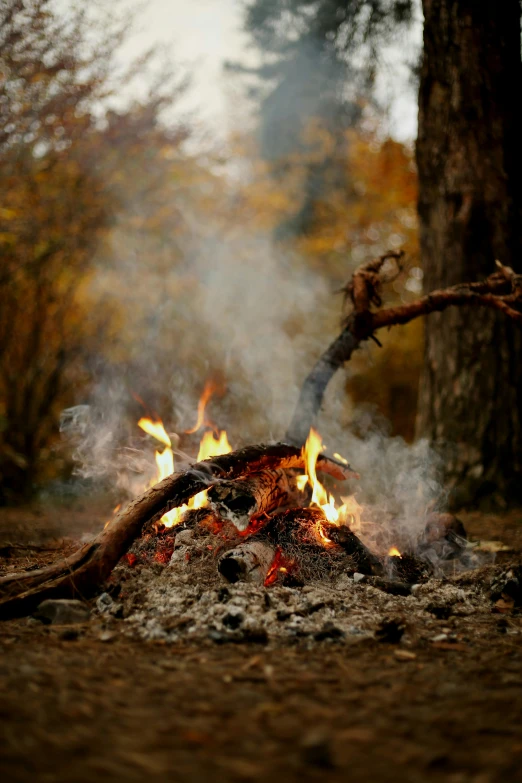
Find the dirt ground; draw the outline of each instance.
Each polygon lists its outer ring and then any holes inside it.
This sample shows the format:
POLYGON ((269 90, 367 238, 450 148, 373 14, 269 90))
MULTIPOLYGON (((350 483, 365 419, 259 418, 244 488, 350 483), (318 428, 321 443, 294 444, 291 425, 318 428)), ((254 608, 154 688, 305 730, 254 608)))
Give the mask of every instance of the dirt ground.
MULTIPOLYGON (((447 781, 451 783, 504 783, 522 780, 522 619, 515 610, 476 620, 484 625, 483 631, 458 644, 436 645, 420 638, 406 656, 400 646, 372 639, 331 640, 306 646, 297 638, 294 644, 278 645, 146 642, 107 634, 107 640, 26 619, 3 623, 0 627, 0 772, 2 781, 206 781, 330 780, 335 781, 447 781)), ((4 510, 0 511, 0 553, 4 568, 40 566, 61 552, 73 547, 80 536, 97 529, 110 510, 102 504, 82 508, 4 510)), ((467 515, 463 518, 471 536, 499 540, 522 551, 522 514, 512 513, 501 516, 467 515)))

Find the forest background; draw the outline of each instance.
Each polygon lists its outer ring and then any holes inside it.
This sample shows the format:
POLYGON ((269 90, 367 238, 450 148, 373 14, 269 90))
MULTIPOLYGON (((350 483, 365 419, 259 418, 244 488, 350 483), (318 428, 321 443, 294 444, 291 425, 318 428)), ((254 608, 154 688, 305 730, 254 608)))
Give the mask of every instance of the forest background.
MULTIPOLYGON (((339 328, 342 300, 337 294, 358 265, 390 249, 405 248, 407 264, 389 292, 390 300, 409 301, 422 291, 423 270, 418 247, 417 180, 413 146, 390 137, 386 108, 376 92, 382 46, 399 45, 421 11, 412 2, 348 3, 348 18, 339 18, 339 4, 319 3, 323 18, 309 2, 292 2, 274 26, 269 2, 246 2, 241 23, 256 53, 257 63, 223 63, 249 102, 225 140, 213 138, 213 130, 184 109, 191 86, 191 72, 176 62, 175 51, 150 50, 124 68, 118 55, 146 8, 130 18, 115 5, 58 4, 49 0, 2 0, 0 7, 0 465, 0 498, 9 503, 26 498, 43 486, 67 486, 77 466, 68 432, 96 432, 96 441, 81 445, 92 477, 107 476, 105 461, 138 436, 136 421, 145 411, 163 418, 169 432, 182 432, 194 423, 197 402, 206 380, 213 379, 218 390, 209 414, 226 430, 233 445, 281 437, 290 418, 301 380, 339 328)), ((384 335, 382 349, 372 344, 359 353, 328 395, 322 426, 337 433, 377 426, 410 442, 414 437, 424 326, 418 321, 384 335)), ((403 55, 411 67, 411 90, 415 88, 420 52, 412 46, 403 55)), ((192 440, 186 435, 179 445, 190 452, 192 440)))

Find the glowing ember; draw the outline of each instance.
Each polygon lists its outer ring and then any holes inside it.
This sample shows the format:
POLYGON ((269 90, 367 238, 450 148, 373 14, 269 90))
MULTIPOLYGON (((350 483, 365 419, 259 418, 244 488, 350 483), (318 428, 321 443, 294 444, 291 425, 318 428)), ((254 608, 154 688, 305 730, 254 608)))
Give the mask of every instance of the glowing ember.
POLYGON ((391 557, 402 557, 402 556, 399 550, 395 547, 391 547, 388 553, 388 556, 391 557))
POLYGON ((293 562, 285 558, 280 548, 277 547, 274 558, 266 576, 264 582, 264 586, 267 587, 273 584, 277 579, 280 574, 285 575, 293 568, 293 562))

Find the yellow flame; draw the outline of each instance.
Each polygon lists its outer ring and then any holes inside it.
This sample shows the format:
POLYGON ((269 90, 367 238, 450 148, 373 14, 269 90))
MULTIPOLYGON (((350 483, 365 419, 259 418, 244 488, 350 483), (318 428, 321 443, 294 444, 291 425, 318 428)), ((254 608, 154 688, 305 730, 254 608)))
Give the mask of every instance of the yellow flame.
POLYGON ((207 431, 203 436, 201 440, 198 455, 198 462, 212 457, 226 454, 231 452, 232 450, 228 440, 226 431, 220 431, 218 439, 216 438, 213 432, 207 431))
POLYGON ((361 516, 363 509, 352 494, 352 496, 341 496, 342 504, 338 509, 340 524, 348 525, 354 533, 358 533, 361 529, 361 516))
POLYGON ((166 446, 170 448, 171 446, 171 441, 165 430, 162 421, 157 421, 155 422, 148 418, 141 418, 138 422, 138 426, 147 433, 166 446))
POLYGON ((402 557, 402 556, 399 550, 395 547, 391 547, 388 553, 388 556, 391 557, 402 557))
MULTIPOLYGON (((164 451, 155 451, 155 458, 157 469, 157 475, 150 481, 152 486, 173 473, 175 468, 174 456, 171 445, 171 441, 165 430, 161 421, 153 421, 147 418, 143 418, 137 423, 143 430, 165 445, 164 451)), ((229 453, 233 450, 229 443, 226 431, 220 431, 219 436, 215 437, 211 431, 207 431, 201 439, 198 456, 198 461, 229 453)), ((163 515, 160 522, 167 527, 172 527, 178 524, 187 510, 205 507, 207 500, 207 491, 203 490, 190 499, 189 503, 173 509, 163 515)))
MULTIPOLYGON (((302 452, 305 464, 306 474, 297 478, 297 486, 302 491, 308 482, 312 488, 312 497, 310 505, 318 507, 322 510, 328 522, 333 525, 347 525, 352 529, 360 527, 360 520, 362 508, 353 496, 342 497, 343 504, 337 509, 335 499, 326 489, 317 478, 316 469, 317 458, 324 449, 320 435, 312 428, 302 452)), ((318 524, 316 534, 321 543, 326 546, 332 546, 333 544, 322 525, 318 524)), ((348 464, 339 454, 335 454, 336 459, 348 464)))
POLYGON ((171 448, 168 445, 162 452, 156 451, 155 454, 155 459, 158 471, 153 483, 154 484, 170 475, 174 472, 174 456, 171 448))
POLYGON ((333 457, 345 465, 349 465, 348 460, 347 460, 338 453, 337 452, 333 454, 333 457))
POLYGON ((316 470, 316 465, 317 459, 323 448, 322 440, 318 432, 311 428, 309 435, 303 450, 303 454, 308 482, 312 488, 312 495, 311 504, 321 508, 327 519, 331 524, 338 524, 339 516, 335 505, 335 501, 332 495, 328 493, 317 477, 316 470))
POLYGON ((296 480, 296 484, 299 491, 303 491, 305 487, 308 482, 308 475, 304 474, 302 475, 297 476, 296 480))

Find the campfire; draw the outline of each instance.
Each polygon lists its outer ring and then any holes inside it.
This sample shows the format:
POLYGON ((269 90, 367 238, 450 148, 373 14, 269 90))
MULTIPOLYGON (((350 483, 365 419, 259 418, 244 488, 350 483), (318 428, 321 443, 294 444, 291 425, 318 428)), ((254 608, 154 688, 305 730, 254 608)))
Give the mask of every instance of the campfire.
MULTIPOLYGON (((153 561, 185 569, 189 564, 202 558, 212 561, 220 579, 227 583, 245 582, 268 587, 276 585, 297 587, 319 580, 330 580, 342 574, 365 576, 376 586, 391 592, 408 591, 408 585, 425 580, 431 575, 470 562, 465 530, 454 516, 425 511, 425 533, 416 541, 400 540, 401 532, 375 519, 374 526, 381 526, 380 535, 372 536, 372 544, 365 540, 363 518, 365 511, 354 496, 358 475, 339 452, 327 458, 320 434, 312 427, 300 455, 302 467, 243 468, 237 478, 219 478, 208 488, 195 493, 187 501, 148 521, 140 543, 126 556, 128 566, 153 561)), ((227 434, 207 419, 206 406, 212 396, 212 385, 208 382, 199 402, 197 422, 185 435, 203 431, 196 463, 233 453, 227 434)), ((176 466, 172 440, 160 419, 142 417, 137 425, 158 444, 154 455, 158 473, 149 481, 151 486, 173 474, 176 466)))

